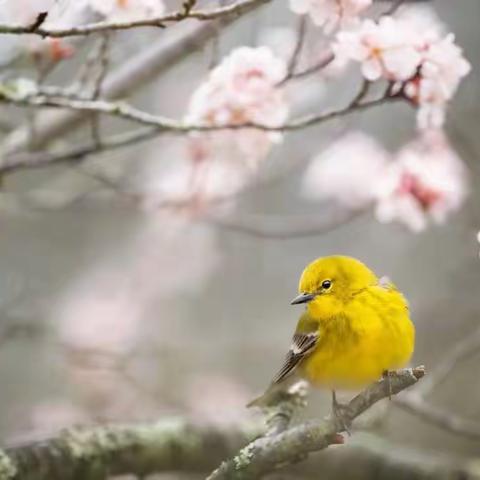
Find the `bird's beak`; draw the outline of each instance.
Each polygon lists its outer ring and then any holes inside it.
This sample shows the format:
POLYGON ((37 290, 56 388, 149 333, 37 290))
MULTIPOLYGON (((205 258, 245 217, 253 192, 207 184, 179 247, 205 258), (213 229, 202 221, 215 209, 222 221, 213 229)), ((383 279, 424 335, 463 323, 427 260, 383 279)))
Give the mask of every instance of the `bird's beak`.
POLYGON ((291 301, 291 305, 301 304, 309 302, 315 298, 315 294, 311 293, 305 293, 305 292, 300 294, 291 301))

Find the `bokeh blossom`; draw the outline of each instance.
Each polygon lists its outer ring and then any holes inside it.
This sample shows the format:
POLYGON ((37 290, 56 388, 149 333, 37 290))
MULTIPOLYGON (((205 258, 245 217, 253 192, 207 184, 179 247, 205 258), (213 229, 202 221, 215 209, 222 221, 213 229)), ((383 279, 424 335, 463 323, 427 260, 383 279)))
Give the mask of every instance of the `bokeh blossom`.
POLYGON ((462 204, 467 192, 465 166, 454 150, 450 146, 444 134, 440 131, 428 131, 422 134, 420 138, 408 144, 399 151, 394 162, 390 166, 386 174, 378 184, 376 192, 377 201, 376 210, 376 215, 380 222, 400 221, 414 231, 420 231, 425 229, 429 221, 439 224, 444 223, 449 214, 459 209, 462 204))
POLYGON ((337 57, 352 60, 360 63, 363 76, 370 81, 385 79, 396 84, 397 91, 403 90, 405 96, 418 106, 418 126, 423 129, 443 126, 446 106, 455 93, 460 81, 470 70, 470 64, 463 56, 462 50, 455 44, 453 34, 442 35, 440 28, 433 23, 429 24, 426 17, 420 17, 420 21, 413 21, 407 16, 396 18, 385 16, 378 21, 366 20, 352 29, 339 32, 333 47, 337 57))
POLYGON ((396 221, 405 225, 413 231, 418 232, 426 228, 429 222, 442 223, 446 220, 449 214, 457 210, 462 204, 467 192, 465 167, 441 131, 425 131, 414 141, 407 145, 395 154, 391 154, 373 140, 363 134, 355 133, 348 134, 331 146, 311 163, 305 174, 303 185, 305 194, 309 197, 333 200, 347 208, 355 209, 364 208, 370 204, 374 206, 375 214, 378 220, 385 223, 396 221))
POLYGON ((55 0, 0 0, 0 9, 2 10, 1 15, 7 22, 15 24, 25 25, 29 25, 34 23, 40 13, 49 12, 51 8, 56 4, 55 0))
POLYGON ((162 0, 89 0, 89 3, 92 9, 110 20, 125 21, 147 18, 155 16, 159 16, 165 13, 165 6, 162 0))
POLYGON ((324 28, 326 32, 330 32, 339 27, 344 27, 350 24, 365 10, 372 4, 372 0, 290 0, 290 8, 294 13, 301 14, 308 14, 311 18, 313 23, 324 28))
POLYGON ((391 161, 391 155, 372 138, 361 132, 351 132, 332 144, 312 161, 306 171, 303 180, 303 191, 306 197, 317 199, 333 199, 347 208, 362 208, 374 200, 375 190, 378 179, 384 175, 389 161, 391 161))

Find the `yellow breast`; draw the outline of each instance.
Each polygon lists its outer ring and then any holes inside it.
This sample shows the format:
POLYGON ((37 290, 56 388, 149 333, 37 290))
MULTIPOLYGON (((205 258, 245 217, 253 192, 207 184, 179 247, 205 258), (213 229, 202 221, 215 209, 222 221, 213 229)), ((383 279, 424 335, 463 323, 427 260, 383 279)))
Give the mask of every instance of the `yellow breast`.
POLYGON ((394 287, 388 288, 379 285, 369 287, 357 295, 345 305, 344 309, 332 316, 313 311, 314 320, 318 321, 319 337, 318 347, 303 361, 299 372, 312 383, 330 388, 346 389, 362 387, 380 378, 384 371, 403 367, 410 360, 414 346, 414 327, 409 317, 408 306, 403 296, 394 287))

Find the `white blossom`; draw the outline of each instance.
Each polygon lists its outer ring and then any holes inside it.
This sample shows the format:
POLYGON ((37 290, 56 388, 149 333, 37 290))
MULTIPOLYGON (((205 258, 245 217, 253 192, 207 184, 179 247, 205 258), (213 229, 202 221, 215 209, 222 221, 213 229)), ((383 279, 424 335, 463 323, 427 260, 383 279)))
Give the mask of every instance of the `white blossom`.
POLYGON ((404 81, 410 79, 415 73, 421 62, 421 56, 416 47, 416 41, 408 24, 387 16, 382 18, 377 22, 370 20, 366 20, 353 30, 342 31, 338 33, 334 49, 336 55, 341 58, 347 58, 360 63, 364 77, 368 80, 373 81, 383 78, 393 81, 404 81))
POLYGON ((339 27, 344 27, 350 24, 366 9, 371 5, 372 0, 290 0, 290 8, 294 13, 301 14, 308 14, 316 25, 323 27, 326 32, 330 32, 339 27))
POLYGON ((355 28, 339 32, 333 47, 337 58, 350 60, 360 63, 363 76, 370 81, 385 79, 396 83, 397 92, 403 92, 418 108, 417 120, 419 128, 440 128, 444 123, 447 104, 455 93, 462 78, 469 73, 471 66, 463 56, 462 50, 455 44, 453 34, 444 34, 443 29, 432 16, 426 14, 417 16, 404 14, 398 18, 386 16, 377 21, 365 20, 355 28))
POLYGON ((444 122, 446 104, 454 95, 462 78, 468 74, 471 68, 470 64, 463 56, 462 51, 454 42, 454 35, 450 34, 442 39, 429 43, 424 47, 422 63, 418 77, 409 82, 406 88, 406 94, 419 104, 418 122, 420 128, 437 127, 441 126, 444 122))

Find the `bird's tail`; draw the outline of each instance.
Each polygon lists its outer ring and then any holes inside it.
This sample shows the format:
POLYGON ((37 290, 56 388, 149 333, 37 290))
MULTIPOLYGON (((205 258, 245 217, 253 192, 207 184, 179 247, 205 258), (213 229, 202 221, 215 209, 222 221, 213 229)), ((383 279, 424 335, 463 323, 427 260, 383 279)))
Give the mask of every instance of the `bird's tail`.
POLYGON ((298 395, 298 391, 297 386, 301 388, 305 388, 304 386, 306 382, 293 375, 280 383, 272 383, 263 394, 255 398, 246 405, 247 408, 255 407, 266 408, 278 405, 280 403, 291 399, 293 395, 298 395))
POLYGON ((269 399, 271 395, 270 388, 264 392, 264 393, 259 396, 255 398, 246 405, 247 408, 255 407, 264 408, 268 407, 271 403, 269 399))

